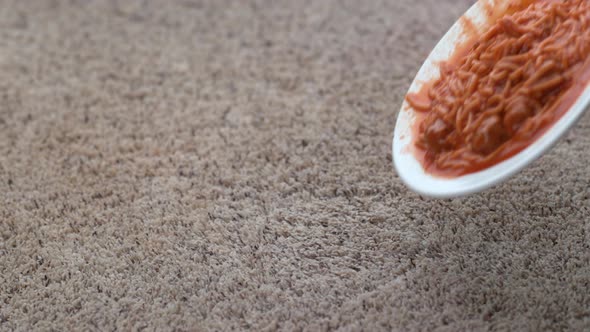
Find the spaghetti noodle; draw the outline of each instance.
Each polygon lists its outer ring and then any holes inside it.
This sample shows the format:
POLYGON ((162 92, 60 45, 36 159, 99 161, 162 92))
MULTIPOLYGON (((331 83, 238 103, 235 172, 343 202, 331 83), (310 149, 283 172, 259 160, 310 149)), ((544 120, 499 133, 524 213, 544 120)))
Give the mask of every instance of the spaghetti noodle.
POLYGON ((572 88, 586 66, 586 62, 590 49, 590 0, 537 0, 521 9, 496 21, 486 33, 473 39, 467 53, 456 56, 457 62, 450 61, 441 65, 439 79, 425 85, 422 91, 406 96, 407 103, 419 113, 415 146, 422 153, 425 168, 431 172, 449 175, 461 175, 479 170, 504 160, 529 145, 564 113, 564 105, 569 107, 574 101, 572 88))

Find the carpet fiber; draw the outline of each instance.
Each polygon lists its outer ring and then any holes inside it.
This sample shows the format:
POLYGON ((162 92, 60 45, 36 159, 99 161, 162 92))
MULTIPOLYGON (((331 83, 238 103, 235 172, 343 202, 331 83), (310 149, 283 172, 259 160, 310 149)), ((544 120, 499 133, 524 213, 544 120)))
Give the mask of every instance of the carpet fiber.
POLYGON ((341 331, 581 330, 590 328, 590 166, 590 120, 588 116, 546 156, 506 183, 481 194, 457 200, 428 200, 408 191, 393 172, 390 144, 397 111, 410 81, 437 40, 473 1, 464 0, 188 1, 125 0, 117 1, 0 1, 0 9, 0 330, 164 330, 341 331))

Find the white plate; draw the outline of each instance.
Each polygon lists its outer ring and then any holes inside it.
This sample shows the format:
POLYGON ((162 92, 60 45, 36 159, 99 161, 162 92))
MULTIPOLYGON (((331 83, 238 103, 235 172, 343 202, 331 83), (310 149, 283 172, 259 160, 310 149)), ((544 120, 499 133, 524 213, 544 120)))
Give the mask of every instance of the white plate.
MULTIPOLYGON (((435 198, 450 198, 464 196, 482 191, 500 183, 521 170, 534 161, 553 146, 576 122, 588 107, 590 103, 590 89, 587 87, 569 111, 541 137, 528 147, 513 157, 491 167, 478 172, 454 178, 442 178, 426 173, 421 164, 410 151, 409 146, 412 141, 412 126, 415 116, 414 112, 404 99, 395 128, 392 150, 395 168, 402 181, 411 189, 420 194, 435 198)), ((439 74, 437 63, 446 60, 452 55, 455 45, 459 45, 464 41, 466 34, 464 25, 459 19, 442 39, 434 49, 418 73, 408 92, 418 92, 424 83, 437 78, 439 74)), ((490 1, 500 13, 507 7, 510 1, 480 0, 463 15, 478 27, 483 28, 486 21, 486 8, 490 8, 490 1)))

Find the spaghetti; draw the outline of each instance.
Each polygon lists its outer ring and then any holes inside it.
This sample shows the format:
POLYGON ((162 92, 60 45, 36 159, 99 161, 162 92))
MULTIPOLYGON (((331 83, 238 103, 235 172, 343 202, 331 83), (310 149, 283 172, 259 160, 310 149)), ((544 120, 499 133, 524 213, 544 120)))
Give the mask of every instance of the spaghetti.
POLYGON ((414 144, 418 151, 422 153, 425 168, 434 173, 457 176, 483 169, 508 158, 532 143, 572 105, 580 91, 573 91, 585 68, 590 48, 590 0, 537 0, 521 9, 496 21, 486 33, 473 39, 466 53, 456 56, 457 60, 441 64, 440 76, 437 80, 425 85, 422 91, 406 96, 407 103, 419 113, 414 144))

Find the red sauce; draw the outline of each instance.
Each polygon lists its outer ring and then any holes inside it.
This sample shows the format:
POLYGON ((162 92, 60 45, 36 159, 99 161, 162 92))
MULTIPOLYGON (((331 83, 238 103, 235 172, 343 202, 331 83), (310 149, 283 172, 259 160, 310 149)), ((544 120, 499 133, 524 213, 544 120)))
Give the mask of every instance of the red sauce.
MULTIPOLYGON (((539 46, 546 39, 561 40, 547 33, 561 33, 567 29, 559 25, 555 30, 548 22, 538 25, 546 30, 534 30, 536 21, 525 19, 537 15, 536 11, 557 16, 557 24, 568 20, 559 18, 559 10, 569 10, 575 15, 587 13, 584 9, 572 9, 575 3, 587 3, 583 0, 564 2, 553 0, 523 0, 511 2, 501 13, 490 6, 484 6, 488 18, 487 31, 478 32, 474 24, 465 18, 461 20, 467 38, 447 61, 441 65, 441 78, 425 83, 419 92, 407 95, 406 100, 416 111, 416 119, 413 126, 413 138, 412 151, 428 172, 436 176, 454 177, 479 171, 499 163, 522 151, 539 138, 571 108, 584 90, 590 77, 590 66, 587 57, 590 48, 584 48, 584 59, 564 52, 580 54, 580 50, 571 51, 573 41, 580 32, 569 28, 580 22, 568 23, 566 37, 572 39, 566 51, 552 46, 545 46, 538 52, 532 48, 539 46), (498 64, 505 58, 523 55, 519 60, 526 61, 520 76, 509 76, 520 69, 498 70, 498 64), (490 68, 481 65, 490 51, 499 49, 504 52, 490 68), (477 89, 472 93, 465 92, 467 79, 458 77, 476 77, 477 89), (527 39, 521 51, 510 53, 513 41, 520 37, 527 39), (544 53, 554 49, 561 55, 553 59, 544 53), (463 82, 461 88, 452 88, 457 81, 463 82), (489 50, 485 48, 484 42, 491 45, 489 50), (510 90, 511 84, 515 84, 514 92, 510 90), (475 54, 478 58, 467 60, 475 54)), ((590 40, 590 31, 585 30, 587 22, 581 15, 580 24, 590 40)))

